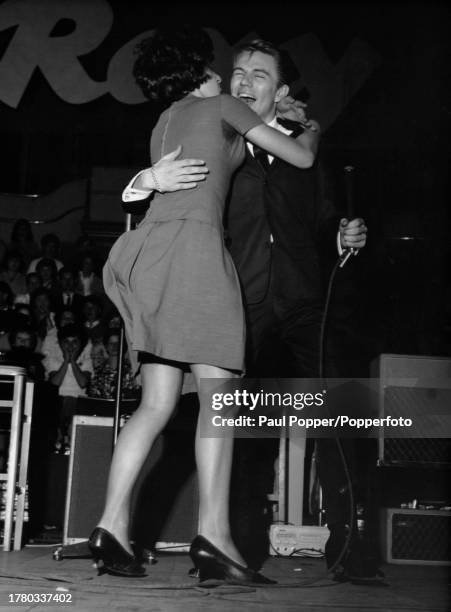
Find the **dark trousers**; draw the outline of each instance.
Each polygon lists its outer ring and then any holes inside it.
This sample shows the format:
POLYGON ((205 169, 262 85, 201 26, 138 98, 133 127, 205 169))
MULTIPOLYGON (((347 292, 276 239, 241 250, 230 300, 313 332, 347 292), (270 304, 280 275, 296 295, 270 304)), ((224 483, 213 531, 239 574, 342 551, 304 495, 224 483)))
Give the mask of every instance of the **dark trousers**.
MULTIPOLYGON (((319 374, 320 331, 322 311, 322 304, 302 305, 287 312, 270 292, 264 301, 247 307, 247 376, 252 377, 270 377, 317 378, 319 374)), ((267 525, 258 514, 258 510, 268 513, 265 504, 267 494, 271 492, 274 480, 274 464, 278 451, 278 441, 273 439, 247 439, 236 441, 236 462, 238 466, 234 473, 235 488, 241 491, 241 497, 235 490, 238 513, 247 512, 254 515, 246 520, 247 528, 242 530, 248 543, 248 551, 243 550, 252 563, 257 545, 262 556, 266 540, 262 535, 267 525), (252 533, 259 530, 252 538, 252 533)), ((356 524, 355 508, 351 511, 349 491, 350 487, 349 478, 344 468, 343 455, 351 468, 348 475, 352 478, 353 453, 353 440, 340 440, 319 438, 315 442, 315 453, 319 480, 323 493, 323 502, 328 526, 349 524, 352 513, 356 524)), ((350 375, 345 372, 340 372, 339 361, 326 360, 326 371, 329 378, 350 375)), ((236 541, 244 541, 242 537, 236 541)))

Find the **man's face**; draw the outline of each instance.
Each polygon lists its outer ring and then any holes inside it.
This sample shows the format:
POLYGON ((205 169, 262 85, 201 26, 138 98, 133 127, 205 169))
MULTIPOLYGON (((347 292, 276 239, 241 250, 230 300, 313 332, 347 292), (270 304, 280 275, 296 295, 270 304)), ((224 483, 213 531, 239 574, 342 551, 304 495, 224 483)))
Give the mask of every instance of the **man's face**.
POLYGON ((60 327, 63 327, 70 324, 74 324, 75 323, 75 319, 74 314, 72 311, 64 311, 61 313, 60 320, 60 327))
POLYGON ((47 243, 46 243, 43 249, 44 256, 48 258, 56 258, 58 254, 59 247, 58 243, 52 241, 47 243))
POLYGON ((266 122, 272 121, 275 114, 276 103, 289 92, 286 85, 279 86, 279 76, 276 61, 272 56, 258 51, 253 52, 243 51, 235 59, 230 88, 232 96, 240 98, 266 122))
POLYGON ((46 315, 50 313, 50 303, 49 299, 47 295, 42 294, 42 295, 37 296, 35 300, 35 308, 38 315, 46 315))
POLYGON ((77 357, 80 354, 82 346, 81 342, 79 338, 74 336, 72 336, 65 338, 61 341, 60 345, 63 352, 67 352, 69 355, 73 355, 77 357))
POLYGON ((7 267, 9 271, 16 272, 20 269, 21 265, 21 260, 17 257, 12 256, 8 258, 7 263, 7 267))
POLYGON ((33 345, 33 339, 31 335, 27 332, 23 331, 18 331, 20 332, 17 332, 14 344, 14 348, 20 348, 18 347, 31 349, 33 345))
POLYGON ((29 293, 31 293, 36 290, 40 288, 42 285, 41 279, 39 275, 34 273, 30 274, 27 278, 27 288, 29 293))
POLYGON ((43 265, 39 267, 39 273, 41 277, 41 278, 44 283, 49 281, 52 280, 53 276, 53 270, 50 266, 44 265, 43 265))
POLYGON ((99 307, 98 309, 97 305, 91 302, 86 302, 83 307, 83 313, 87 321, 93 322, 93 321, 97 320, 100 314, 99 307))
POLYGON ((72 273, 68 272, 64 272, 61 276, 61 287, 63 291, 72 291, 75 285, 74 280, 72 273))
POLYGON ((115 356, 118 354, 120 339, 121 338, 117 335, 111 335, 107 343, 106 347, 107 351, 110 356, 115 356))

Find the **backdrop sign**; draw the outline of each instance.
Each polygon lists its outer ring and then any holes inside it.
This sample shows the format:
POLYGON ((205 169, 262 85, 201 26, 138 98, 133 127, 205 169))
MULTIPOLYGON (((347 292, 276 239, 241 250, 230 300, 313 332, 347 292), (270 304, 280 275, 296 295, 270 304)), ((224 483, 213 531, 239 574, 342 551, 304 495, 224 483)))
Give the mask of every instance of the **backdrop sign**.
MULTIPOLYGON (((133 80, 132 69, 134 59, 133 50, 137 43, 148 35, 151 29, 140 33, 114 51, 108 59, 105 80, 97 80, 89 74, 83 63, 88 53, 91 59, 113 29, 115 16, 112 6, 105 0, 91 0, 87 2, 80 0, 8 0, 0 5, 0 32, 12 31, 0 61, 0 101, 12 109, 18 109, 27 92, 34 74, 39 71, 55 94, 64 102, 74 105, 83 105, 108 94, 121 104, 132 105, 143 103, 145 99, 133 80)), ((302 78, 295 85, 295 89, 306 86, 315 105, 316 115, 326 127, 334 120, 373 71, 378 62, 378 55, 366 42, 356 39, 352 40, 341 59, 335 63, 330 61, 319 39, 314 34, 303 34, 280 45, 288 51, 302 78)), ((230 63, 232 47, 218 30, 207 29, 214 42, 217 68, 225 70, 230 63)))

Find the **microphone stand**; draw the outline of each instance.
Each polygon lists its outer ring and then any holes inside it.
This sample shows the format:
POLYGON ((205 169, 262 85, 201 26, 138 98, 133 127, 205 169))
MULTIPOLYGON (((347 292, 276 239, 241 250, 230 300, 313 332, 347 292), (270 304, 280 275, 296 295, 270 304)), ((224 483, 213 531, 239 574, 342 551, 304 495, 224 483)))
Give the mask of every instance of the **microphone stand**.
MULTIPOLYGON (((122 379, 123 367, 125 355, 125 335, 124 324, 121 318, 119 344, 118 365, 116 377, 116 381, 115 404, 113 420, 113 431, 112 448, 113 452, 116 444, 119 432, 121 411, 122 379)), ((132 216, 130 212, 126 212, 125 221, 125 232, 130 231, 131 227, 131 218, 132 216)))

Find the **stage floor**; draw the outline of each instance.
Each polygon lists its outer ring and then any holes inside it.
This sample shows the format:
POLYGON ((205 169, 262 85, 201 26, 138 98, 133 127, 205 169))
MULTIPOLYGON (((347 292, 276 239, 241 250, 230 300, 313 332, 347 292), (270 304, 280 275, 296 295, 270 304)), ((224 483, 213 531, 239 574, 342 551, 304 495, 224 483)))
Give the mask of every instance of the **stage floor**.
POLYGON ((332 582, 325 573, 325 564, 323 560, 299 558, 270 559, 265 563, 264 574, 279 581, 278 585, 256 589, 234 586, 221 586, 214 588, 199 588, 196 580, 188 577, 187 573, 191 565, 188 554, 160 553, 157 564, 148 567, 149 576, 139 579, 127 579, 105 575, 98 576, 89 559, 65 559, 55 562, 52 557, 53 547, 27 547, 20 552, 0 553, 0 611, 16 608, 38 612, 59 609, 88 612, 108 610, 124 612, 144 611, 155 612, 237 612, 238 607, 242 612, 293 612, 346 611, 367 612, 447 612, 450 608, 448 585, 448 567, 392 566, 383 567, 390 587, 373 587, 332 582), (13 603, 16 594, 42 594, 71 595, 73 603, 13 603))

